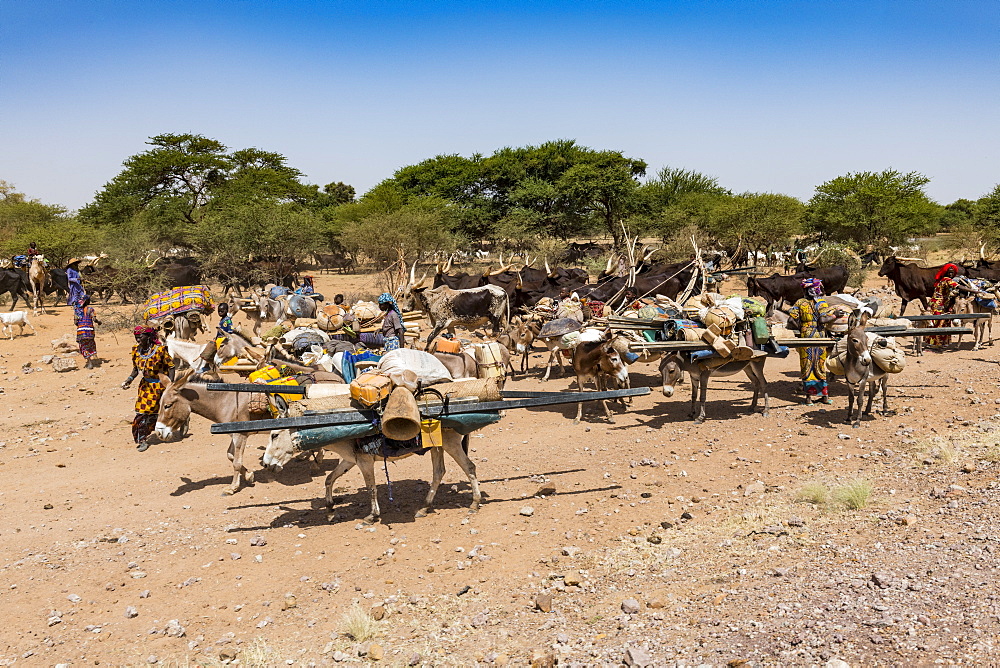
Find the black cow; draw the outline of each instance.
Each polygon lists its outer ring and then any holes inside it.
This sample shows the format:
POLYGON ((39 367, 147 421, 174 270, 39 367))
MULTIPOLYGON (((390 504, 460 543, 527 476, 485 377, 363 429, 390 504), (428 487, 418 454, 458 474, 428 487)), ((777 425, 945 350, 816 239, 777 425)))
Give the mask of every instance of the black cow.
POLYGON ((16 305, 19 295, 27 306, 29 302, 28 296, 30 292, 30 286, 26 272, 15 269, 2 269, 0 272, 0 294, 9 294, 12 300, 10 311, 13 311, 16 305))
MULTIPOLYGON (((909 302, 918 298, 926 311, 929 307, 928 299, 933 296, 935 285, 935 278, 938 272, 944 265, 932 267, 920 267, 915 263, 905 264, 901 262, 894 256, 890 256, 884 262, 878 273, 879 276, 885 277, 892 281, 897 295, 902 299, 900 315, 903 315, 909 302)), ((966 275, 966 269, 956 264, 958 268, 958 275, 966 275)))
POLYGON ((768 277, 763 278, 747 277, 748 295, 762 297, 767 301, 768 308, 779 307, 785 302, 792 304, 803 296, 801 284, 804 278, 817 278, 822 281, 826 294, 834 294, 842 292, 846 285, 848 277, 848 270, 842 266, 816 268, 811 271, 804 271, 788 276, 775 273, 768 277))
POLYGON ((559 259, 564 262, 571 263, 578 263, 587 258, 597 258, 602 256, 607 251, 597 243, 591 242, 579 243, 571 242, 566 250, 559 259))

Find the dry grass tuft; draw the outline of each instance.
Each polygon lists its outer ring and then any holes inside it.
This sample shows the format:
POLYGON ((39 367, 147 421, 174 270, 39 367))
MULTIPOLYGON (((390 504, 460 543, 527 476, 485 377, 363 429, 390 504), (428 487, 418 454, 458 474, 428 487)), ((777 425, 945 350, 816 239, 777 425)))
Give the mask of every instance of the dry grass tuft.
POLYGON ((238 654, 237 659, 240 665, 246 668, 267 668, 279 663, 279 658, 274 650, 271 649, 263 638, 258 637, 238 654))
POLYGON ((380 629, 379 623, 365 610, 356 602, 352 606, 342 617, 340 630, 342 634, 347 636, 358 642, 364 642, 376 636, 380 629))
POLYGON ((830 501, 830 491, 826 485, 819 481, 814 481, 804 485, 796 494, 795 499, 798 502, 810 503, 816 506, 824 506, 830 501))
POLYGON ((833 490, 832 497, 835 501, 849 509, 854 510, 864 509, 870 501, 873 491, 873 487, 870 482, 863 479, 856 479, 839 486, 833 490))

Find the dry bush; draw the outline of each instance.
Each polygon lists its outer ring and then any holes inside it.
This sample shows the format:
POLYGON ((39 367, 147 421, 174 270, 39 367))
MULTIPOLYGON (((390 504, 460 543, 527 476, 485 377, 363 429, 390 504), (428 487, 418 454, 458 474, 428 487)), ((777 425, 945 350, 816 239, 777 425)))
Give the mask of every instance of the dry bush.
POLYGON ((856 479, 836 487, 832 492, 832 498, 838 503, 851 510, 857 510, 865 508, 870 501, 873 491, 873 487, 870 482, 863 479, 856 479))
POLYGON ((347 612, 342 616, 340 630, 342 634, 351 638, 357 642, 363 642, 374 638, 380 630, 380 624, 365 610, 356 602, 355 602, 347 612))
POLYGON ((795 500, 799 502, 809 503, 818 506, 824 506, 830 501, 830 490, 825 484, 819 481, 814 481, 804 485, 795 495, 795 500))
POLYGON ((238 654, 237 659, 240 665, 246 668, 266 668, 279 664, 279 659, 277 653, 268 646, 263 638, 257 637, 246 647, 238 654))

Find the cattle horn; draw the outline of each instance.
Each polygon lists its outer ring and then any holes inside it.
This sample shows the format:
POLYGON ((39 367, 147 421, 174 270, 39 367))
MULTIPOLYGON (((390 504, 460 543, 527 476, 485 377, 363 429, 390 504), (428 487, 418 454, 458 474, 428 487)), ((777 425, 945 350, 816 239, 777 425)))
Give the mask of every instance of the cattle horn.
POLYGON ((511 265, 501 265, 500 269, 499 269, 495 272, 490 273, 489 275, 498 275, 503 273, 509 270, 511 265))
POLYGON ((980 253, 980 258, 981 260, 985 260, 985 253, 984 255, 986 243, 983 243, 980 248, 979 255, 980 253))
POLYGON ((410 286, 412 287, 415 283, 415 270, 417 262, 416 259, 412 265, 411 264, 410 277, 410 286))
POLYGON ((454 257, 453 253, 452 255, 450 255, 447 263, 445 267, 444 272, 446 275, 451 270, 453 262, 454 257))
POLYGON ((610 252, 608 258, 605 271, 606 274, 610 274, 612 270, 612 265, 614 257, 614 252, 610 252))
POLYGON ((551 270, 549 264, 547 260, 547 255, 544 260, 544 265, 546 273, 547 274, 551 275, 551 270))
POLYGON ((421 420, 418 405, 412 393, 405 387, 398 386, 390 393, 382 418, 382 433, 387 437, 394 440, 404 441, 412 439, 420 434, 421 420))

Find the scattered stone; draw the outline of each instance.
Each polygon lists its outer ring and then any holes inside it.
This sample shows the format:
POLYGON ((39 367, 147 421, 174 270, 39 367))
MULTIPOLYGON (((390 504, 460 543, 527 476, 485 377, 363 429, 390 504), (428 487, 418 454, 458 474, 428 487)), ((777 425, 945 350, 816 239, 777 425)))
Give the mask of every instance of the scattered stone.
POLYGON ((386 611, 384 606, 381 604, 374 606, 370 609, 370 614, 373 619, 377 621, 381 621, 385 616, 386 611))
POLYGON ((751 496, 757 494, 763 494, 766 490, 765 486, 761 481, 757 481, 745 486, 743 496, 746 497, 751 496))
POLYGON ((661 528, 665 529, 669 529, 673 528, 674 524, 668 521, 664 521, 660 523, 661 528))
POLYGON ((888 575, 884 573, 877 572, 872 574, 871 579, 874 584, 878 587, 882 589, 887 589, 890 585, 890 580, 888 575))
POLYGON ((224 663, 230 663, 235 661, 237 657, 237 653, 233 650, 227 649, 223 650, 219 653, 219 660, 224 663))
POLYGON ((535 510, 530 506, 524 506, 520 508, 519 513, 520 515, 528 517, 532 516, 535 510))
POLYGON ((561 555, 569 557, 575 557, 579 555, 581 551, 581 548, 574 546, 565 546, 561 548, 561 555))
MULTIPOLYGON (((66 372, 79 369, 79 363, 75 356, 55 356, 51 361, 53 371, 58 372, 66 372)), ((28 372, 29 368, 24 371, 28 372)))
POLYGON ((367 658, 373 661, 381 661, 384 657, 384 650, 382 646, 378 644, 373 642, 368 646, 367 651, 367 658))
POLYGON ((552 483, 545 483, 535 492, 534 496, 550 496, 556 494, 556 486, 552 483))
POLYGON ((151 655, 145 660, 150 664, 155 664, 159 662, 159 658, 155 655, 151 655))
POLYGON ((659 591, 654 593, 646 603, 647 608, 654 609, 662 609, 666 607, 667 603, 667 598, 665 592, 659 591))
POLYGON ((850 664, 840 659, 836 658, 831 658, 825 663, 825 668, 851 668, 850 664))
POLYGON ((681 519, 688 520, 694 519, 694 516, 689 512, 685 512, 681 514, 681 519))
POLYGON ((287 594, 284 599, 282 605, 282 611, 292 609, 297 607, 297 601, 295 596, 291 594, 287 594))
POLYGON ((851 436, 847 434, 843 433, 839 433, 837 437, 841 440, 850 440, 851 436))
POLYGON ((167 636, 172 637, 184 637, 186 634, 186 629, 180 624, 178 620, 174 619, 168 622, 164 631, 167 636))
POLYGON ((785 567, 778 567, 773 570, 773 575, 776 577, 787 577, 792 569, 785 567))
POLYGON ((555 656, 550 652, 545 650, 537 649, 530 654, 530 664, 531 668, 552 668, 556 665, 555 656))
POLYGON ((544 613, 552 612, 552 596, 549 594, 536 594, 534 601, 536 609, 544 613))
POLYGON ((251 539, 249 544, 252 546, 259 547, 267 545, 266 539, 262 536, 258 535, 251 539))
POLYGON ((125 617, 129 619, 137 617, 139 613, 136 607, 132 606, 127 606, 124 613, 125 617))
POLYGON ((976 469, 975 465, 971 464, 966 464, 961 467, 961 471, 968 474, 973 473, 977 470, 976 469))
POLYGON ((796 527, 796 528, 805 526, 804 520, 797 516, 791 516, 787 521, 788 527, 796 527))
POLYGON ((626 651, 622 662, 631 667, 643 667, 653 665, 653 659, 648 651, 639 647, 630 647, 626 651))
POLYGON ((415 652, 409 658, 407 666, 415 666, 421 663, 422 658, 420 654, 415 652))
POLYGON ((657 534, 653 534, 647 537, 647 542, 652 544, 657 545, 662 543, 662 537, 657 534))
POLYGON ((71 594, 67 596, 67 599, 73 603, 79 603, 82 599, 81 597, 75 594, 71 594))
POLYGON ((636 614, 641 611, 641 606, 638 600, 633 598, 629 598, 624 600, 621 604, 621 609, 624 613, 629 614, 636 614))
POLYGON ((578 586, 582 583, 582 578, 579 574, 575 573, 569 573, 565 575, 563 579, 566 586, 578 586))
POLYGON ((46 624, 50 627, 54 626, 62 622, 61 618, 58 616, 52 615, 54 616, 49 617, 46 624))
POLYGON ((333 661, 338 662, 343 662, 348 661, 352 658, 347 654, 339 650, 338 650, 333 653, 332 657, 331 657, 333 661))
POLYGON ((913 526, 916 522, 916 517, 912 515, 906 515, 895 518, 895 522, 899 525, 904 526, 913 526))
POLYGON ((474 615, 470 621, 471 626, 475 628, 479 628, 486 625, 488 622, 488 615, 484 612, 480 612, 474 615))
POLYGON ((48 510, 50 510, 54 508, 55 507, 51 504, 47 503, 48 504, 44 504, 43 509, 48 510))

